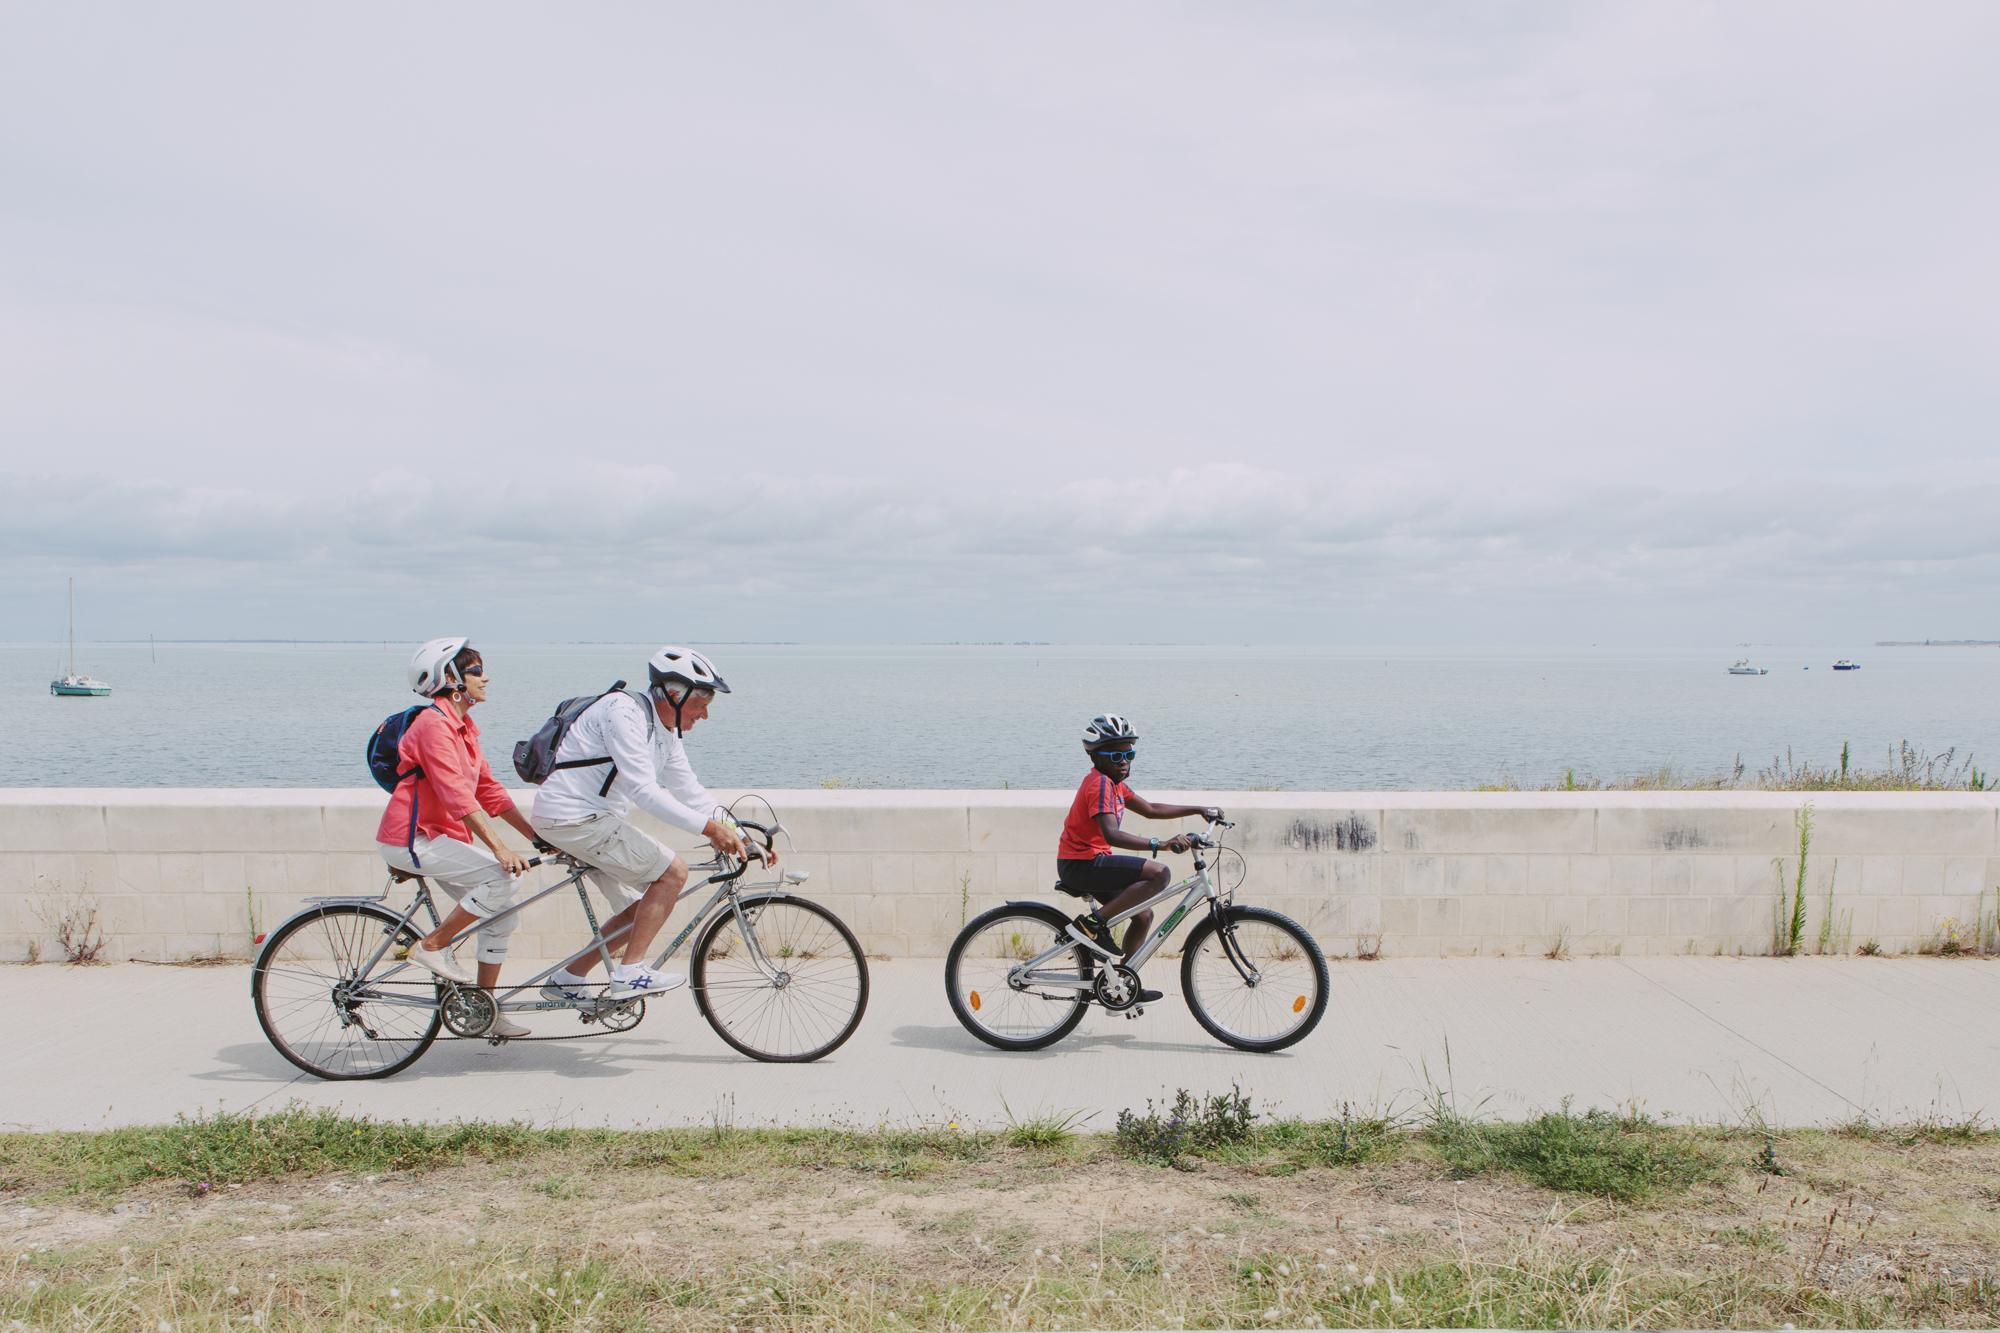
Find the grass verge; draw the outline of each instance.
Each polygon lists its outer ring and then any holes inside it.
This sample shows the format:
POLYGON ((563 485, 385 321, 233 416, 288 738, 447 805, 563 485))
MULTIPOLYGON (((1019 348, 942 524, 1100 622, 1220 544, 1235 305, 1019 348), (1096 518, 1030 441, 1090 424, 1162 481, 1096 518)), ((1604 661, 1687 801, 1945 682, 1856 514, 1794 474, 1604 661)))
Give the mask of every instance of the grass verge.
POLYGON ((2000 1241, 2000 1139, 1975 1123, 1736 1133, 1563 1108, 1520 1124, 1352 1112, 1326 1120, 1268 1120, 1226 1097, 1181 1108, 1201 1129, 1172 1158, 1179 1171, 1059 1115, 1021 1120, 1008 1130, 568 1130, 497 1124, 401 1125, 296 1108, 256 1119, 216 1115, 149 1129, 0 1136, 0 1324, 66 1328, 381 1327, 592 1329, 610 1326, 715 1330, 1352 1326, 1629 1327, 1993 1326, 2000 1241), (1764 1150, 1783 1160, 1782 1175, 1756 1169, 1764 1150))

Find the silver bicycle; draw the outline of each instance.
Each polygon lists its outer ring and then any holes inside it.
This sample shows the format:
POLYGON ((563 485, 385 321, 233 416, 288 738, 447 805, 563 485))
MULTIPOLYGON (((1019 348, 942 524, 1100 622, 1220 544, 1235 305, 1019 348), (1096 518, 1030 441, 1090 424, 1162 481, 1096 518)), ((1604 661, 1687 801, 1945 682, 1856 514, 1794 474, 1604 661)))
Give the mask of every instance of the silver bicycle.
MULTIPOLYGON (((266 937, 252 971, 252 996, 259 1023, 277 1051, 299 1068, 329 1081, 386 1077, 410 1066, 446 1030, 460 1039, 509 1040, 488 1034, 499 1013, 575 1010, 586 1032, 514 1040, 556 1040, 627 1032, 646 1014, 646 998, 605 999, 605 982, 584 1002, 543 1000, 538 992, 556 971, 597 953, 609 975, 612 948, 630 927, 603 934, 582 881, 589 867, 564 853, 548 852, 530 862, 563 867, 565 877, 488 919, 500 920, 566 888, 575 888, 593 933, 589 944, 523 983, 492 992, 434 977, 407 961, 407 949, 441 922, 426 879, 392 870, 380 896, 315 898, 266 937), (389 905, 389 895, 400 882, 415 882, 415 897, 401 910, 389 905)), ((657 968, 693 939, 688 979, 698 1010, 727 1045, 756 1060, 783 1062, 816 1061, 840 1047, 861 1022, 870 990, 865 955, 851 930, 828 908, 788 891, 808 878, 788 871, 763 884, 741 882, 752 864, 765 863, 782 828, 773 815, 769 824, 738 818, 751 856, 741 859, 720 855, 701 866, 715 891, 651 963, 657 968)))
MULTIPOLYGON (((1219 1041, 1247 1051, 1270 1052, 1287 1048, 1312 1032, 1328 1005, 1329 974, 1322 950, 1304 928, 1279 912, 1234 903, 1241 869, 1225 887, 1211 871, 1208 853, 1241 858, 1215 840, 1217 831, 1234 825, 1213 819, 1202 834, 1191 834, 1195 871, 1145 902, 1108 920, 1115 927, 1179 895, 1181 899, 1126 965, 1117 955, 1086 946, 1068 936, 1069 916, 1049 903, 1014 900, 980 915, 965 926, 951 947, 946 966, 947 999, 962 1025, 977 1038, 1003 1050, 1043 1049, 1073 1031, 1093 1004, 1133 1018, 1141 1013, 1139 971, 1199 903, 1208 908, 1185 943, 1181 967, 1182 993, 1197 1022, 1219 1041)), ((1089 895, 1058 882, 1056 890, 1086 900, 1089 895)))

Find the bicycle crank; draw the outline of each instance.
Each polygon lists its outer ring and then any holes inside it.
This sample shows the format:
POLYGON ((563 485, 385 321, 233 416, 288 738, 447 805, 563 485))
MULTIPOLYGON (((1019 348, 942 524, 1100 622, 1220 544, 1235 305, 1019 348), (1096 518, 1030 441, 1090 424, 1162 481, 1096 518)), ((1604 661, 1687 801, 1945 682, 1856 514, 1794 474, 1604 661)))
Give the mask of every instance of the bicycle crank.
POLYGON ((1136 971, 1122 964, 1112 964, 1099 969, 1094 990, 1095 997, 1109 1012, 1122 1012, 1134 1008, 1141 991, 1140 980, 1136 971))

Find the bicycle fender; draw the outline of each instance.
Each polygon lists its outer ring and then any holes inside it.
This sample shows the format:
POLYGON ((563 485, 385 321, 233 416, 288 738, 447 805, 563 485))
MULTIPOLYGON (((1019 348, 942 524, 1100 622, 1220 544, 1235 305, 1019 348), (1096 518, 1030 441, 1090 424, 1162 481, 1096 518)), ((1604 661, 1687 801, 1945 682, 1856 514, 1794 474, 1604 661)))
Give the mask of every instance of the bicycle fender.
POLYGON ((370 908, 387 924, 399 919, 400 915, 386 905, 385 898, 347 895, 307 898, 299 909, 260 934, 261 941, 253 961, 253 976, 264 969, 266 954, 272 943, 292 924, 327 907, 351 905, 370 908))

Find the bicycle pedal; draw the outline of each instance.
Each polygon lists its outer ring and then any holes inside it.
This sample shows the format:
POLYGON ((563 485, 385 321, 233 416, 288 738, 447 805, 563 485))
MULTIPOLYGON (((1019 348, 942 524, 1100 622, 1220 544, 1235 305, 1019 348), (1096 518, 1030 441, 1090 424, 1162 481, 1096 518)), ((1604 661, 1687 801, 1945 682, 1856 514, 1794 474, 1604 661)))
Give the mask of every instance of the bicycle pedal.
POLYGON ((1124 1016, 1128 1021, 1140 1017, 1144 1011, 1143 1005, 1136 1005, 1125 1011, 1124 1016))

